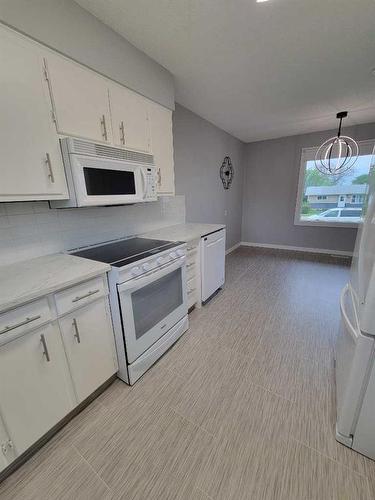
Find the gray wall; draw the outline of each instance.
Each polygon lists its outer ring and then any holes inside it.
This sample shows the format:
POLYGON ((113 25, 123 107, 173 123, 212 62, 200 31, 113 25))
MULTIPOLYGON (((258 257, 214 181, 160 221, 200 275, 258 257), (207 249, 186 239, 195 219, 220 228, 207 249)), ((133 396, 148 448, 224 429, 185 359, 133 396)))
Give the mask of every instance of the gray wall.
POLYGON ((13 27, 20 31, 74 59, 148 97, 174 110, 174 78, 168 71, 82 8, 72 0, 0 0, 0 21, 13 27))
MULTIPOLYGON (((349 251, 353 251, 356 235, 356 229, 348 228, 333 228, 298 226, 294 226, 294 218, 300 166, 300 157, 302 148, 318 146, 327 138, 334 135, 337 131, 320 132, 246 144, 243 202, 242 241, 257 243, 270 244, 349 251)), ((375 139, 375 123, 345 128, 344 132, 358 140, 375 139)))
POLYGON ((184 194, 186 198, 186 221, 191 222, 220 223, 227 225, 227 249, 241 241, 242 188, 243 176, 242 158, 245 145, 240 141, 183 107, 177 104, 173 117, 174 151, 176 187, 176 194, 184 194), (229 191, 224 189, 218 173, 223 160, 228 154, 231 158, 235 172, 233 183, 229 191))

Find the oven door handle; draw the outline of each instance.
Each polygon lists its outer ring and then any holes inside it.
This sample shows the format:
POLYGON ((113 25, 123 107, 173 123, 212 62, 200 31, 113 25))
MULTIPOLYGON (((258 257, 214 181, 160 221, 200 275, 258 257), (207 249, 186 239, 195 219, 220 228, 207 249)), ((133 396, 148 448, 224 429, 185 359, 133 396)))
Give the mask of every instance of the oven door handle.
POLYGON ((130 291, 138 289, 151 283, 156 280, 165 276, 181 267, 184 271, 186 267, 186 259, 184 255, 172 263, 168 263, 154 270, 136 278, 130 280, 118 285, 118 292, 121 293, 125 291, 130 291))

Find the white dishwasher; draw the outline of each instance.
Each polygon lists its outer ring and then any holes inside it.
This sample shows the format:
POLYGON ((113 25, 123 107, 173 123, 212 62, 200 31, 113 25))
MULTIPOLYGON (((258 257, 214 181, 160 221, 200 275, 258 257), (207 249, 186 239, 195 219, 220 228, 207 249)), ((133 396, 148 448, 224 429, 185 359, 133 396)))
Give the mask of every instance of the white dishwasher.
POLYGON ((202 294, 202 302, 207 301, 219 288, 223 286, 225 279, 225 229, 222 229, 202 237, 201 244, 201 272, 202 294))

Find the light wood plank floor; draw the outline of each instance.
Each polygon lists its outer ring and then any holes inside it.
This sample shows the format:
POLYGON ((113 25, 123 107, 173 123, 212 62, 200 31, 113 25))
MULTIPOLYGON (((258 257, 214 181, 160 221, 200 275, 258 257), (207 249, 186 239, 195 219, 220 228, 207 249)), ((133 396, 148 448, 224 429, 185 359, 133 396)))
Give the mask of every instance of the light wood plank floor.
POLYGON ((375 463, 337 443, 334 438, 335 419, 333 354, 339 319, 338 296, 348 277, 348 268, 342 265, 294 255, 240 248, 227 258, 227 287, 206 306, 190 314, 190 330, 132 389, 119 380, 71 422, 47 445, 0 486, 0 499, 46 499, 230 500, 311 500, 363 500, 375 498, 375 463))

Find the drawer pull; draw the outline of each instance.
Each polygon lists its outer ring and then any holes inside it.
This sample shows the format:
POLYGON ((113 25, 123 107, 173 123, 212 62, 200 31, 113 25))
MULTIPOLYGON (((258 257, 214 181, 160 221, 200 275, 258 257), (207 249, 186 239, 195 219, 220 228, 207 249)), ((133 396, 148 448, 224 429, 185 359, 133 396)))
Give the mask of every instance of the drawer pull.
POLYGON ((196 264, 194 262, 186 265, 187 269, 191 268, 192 267, 196 264))
POLYGON ((193 288, 187 291, 187 293, 188 295, 195 291, 196 289, 197 288, 193 288))
POLYGON ((75 331, 74 337, 76 338, 78 344, 82 343, 81 342, 77 321, 74 317, 73 322, 73 324, 75 331))
POLYGON ((46 361, 49 362, 50 362, 50 358, 48 349, 44 334, 43 333, 40 337, 40 340, 42 344, 43 348, 43 354, 46 358, 46 361))
POLYGON ((77 302, 83 299, 91 296, 97 293, 101 290, 97 289, 96 290, 90 291, 86 294, 81 296, 78 296, 73 299, 72 300, 73 303, 77 302))
POLYGON ((41 318, 41 315, 39 315, 32 317, 28 317, 23 321, 14 325, 7 326, 2 330, 0 331, 0 335, 8 332, 12 330, 30 323, 37 320, 41 318))

